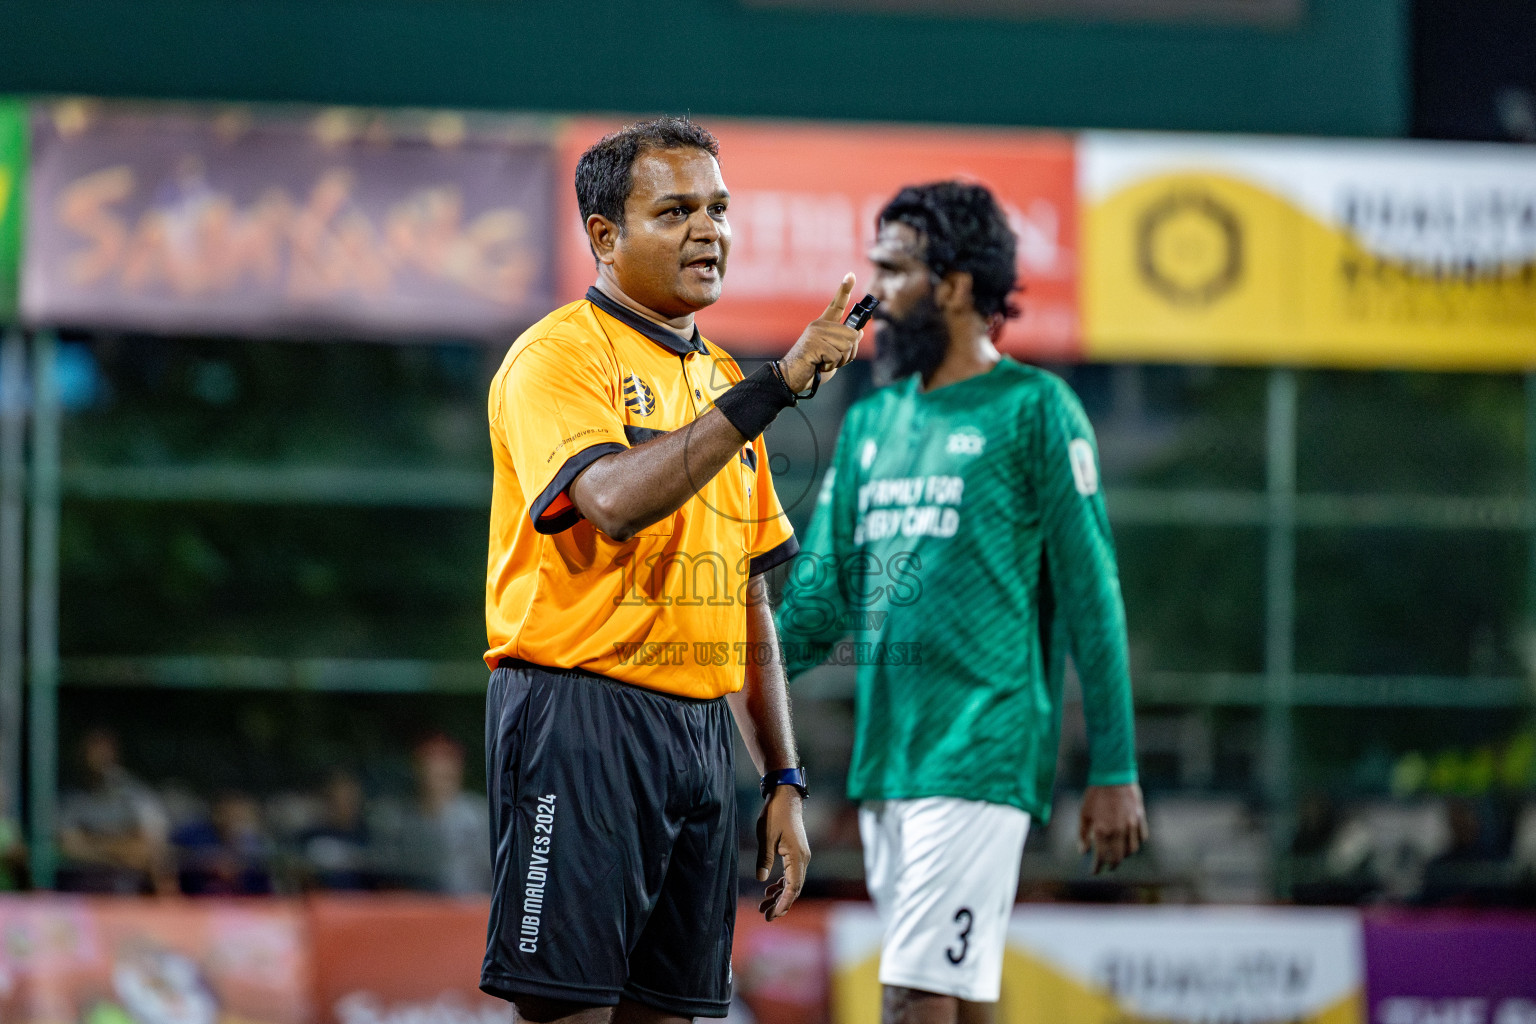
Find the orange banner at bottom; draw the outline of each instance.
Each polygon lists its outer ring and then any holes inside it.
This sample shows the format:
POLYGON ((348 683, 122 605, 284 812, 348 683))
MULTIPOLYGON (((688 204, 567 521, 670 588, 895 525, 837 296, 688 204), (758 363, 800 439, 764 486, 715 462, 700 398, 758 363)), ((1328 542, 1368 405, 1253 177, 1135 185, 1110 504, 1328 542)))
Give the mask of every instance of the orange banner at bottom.
MULTIPOLYGON (((369 894, 292 900, 166 900, 42 895, 0 897, 0 1020, 8 1024, 511 1024, 509 1004, 478 991, 489 904, 483 900, 452 900, 426 896, 369 894)), ((733 958, 737 992, 732 1024, 827 1024, 829 967, 826 906, 802 902, 789 917, 768 926, 756 912, 755 901, 740 905, 733 958)))
POLYGON ((303 906, 297 903, 240 901, 197 902, 102 898, 13 897, 0 899, 0 1019, 11 1024, 302 1024, 311 1021, 311 978, 303 906))

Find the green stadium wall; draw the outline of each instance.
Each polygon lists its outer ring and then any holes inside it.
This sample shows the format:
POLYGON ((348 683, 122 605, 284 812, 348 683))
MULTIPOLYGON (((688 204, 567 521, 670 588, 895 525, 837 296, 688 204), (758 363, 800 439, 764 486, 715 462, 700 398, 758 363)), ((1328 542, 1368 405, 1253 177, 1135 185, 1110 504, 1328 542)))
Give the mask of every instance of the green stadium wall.
POLYGON ((0 92, 567 111, 665 111, 717 115, 1377 136, 1403 135, 1409 122, 1408 20, 1406 0, 1310 0, 1301 21, 1287 28, 936 18, 751 8, 736 0, 665 0, 568 4, 522 0, 9 0, 0 16, 0 92))

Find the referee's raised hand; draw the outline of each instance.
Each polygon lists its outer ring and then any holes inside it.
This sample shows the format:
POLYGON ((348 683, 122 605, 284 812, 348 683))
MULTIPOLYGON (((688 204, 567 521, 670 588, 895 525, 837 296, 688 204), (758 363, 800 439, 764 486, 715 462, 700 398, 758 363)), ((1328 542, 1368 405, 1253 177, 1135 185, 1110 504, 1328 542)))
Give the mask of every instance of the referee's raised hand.
POLYGON ((842 324, 855 284, 855 275, 850 272, 843 279, 836 293, 822 314, 807 326, 798 340, 779 364, 787 383, 797 392, 807 388, 818 371, 827 379, 856 355, 862 333, 842 324))

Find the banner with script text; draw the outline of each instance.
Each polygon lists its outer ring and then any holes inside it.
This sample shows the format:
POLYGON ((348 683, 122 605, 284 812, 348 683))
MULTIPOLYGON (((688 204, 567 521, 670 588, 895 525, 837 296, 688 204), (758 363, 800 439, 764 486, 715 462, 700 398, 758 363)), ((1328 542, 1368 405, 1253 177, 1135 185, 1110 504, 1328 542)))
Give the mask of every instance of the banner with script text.
MULTIPOLYGON (((452 899, 416 894, 349 894, 311 897, 306 903, 314 964, 317 1024, 508 1024, 513 1020, 509 1004, 478 990, 480 968, 485 949, 488 902, 481 898, 452 899)), ((756 911, 756 900, 743 900, 738 912, 733 950, 734 996, 731 1019, 739 1024, 827 1024, 826 904, 798 903, 793 916, 768 926, 756 911)))
POLYGON ((317 1024, 508 1024, 512 1018, 506 1002, 481 992, 478 987, 489 905, 481 898, 450 899, 422 894, 315 895, 306 902, 314 967, 317 1024))
POLYGON ((310 965, 301 905, 276 901, 156 901, 106 897, 3 896, 0 903, 0 1018, 11 1024, 305 1024, 314 1021, 310 1004, 310 965))
POLYGON ((1083 298, 1085 354, 1088 359, 1405 367, 1429 369, 1519 369, 1536 367, 1536 149, 1509 145, 1088 133, 1079 139, 1079 196, 1083 219, 1083 298))
MULTIPOLYGON (((1072 359, 1078 356, 1077 252, 1073 143, 1069 136, 1017 131, 926 129, 891 126, 804 124, 714 119, 703 123, 719 139, 722 176, 731 196, 728 216, 733 238, 721 300, 697 316, 703 334, 739 354, 782 354, 825 307, 845 272, 856 273, 861 295, 871 273, 866 253, 873 241, 876 215, 902 186, 958 177, 988 185, 1002 204, 1016 234, 1022 318, 1009 322, 1001 341, 1008 351, 1036 359, 1072 359)), ((581 152, 624 119, 572 121, 564 131, 561 146, 560 294, 563 302, 579 298, 594 279, 594 264, 570 183, 581 152)))
MULTIPOLYGON (((1364 1024, 1361 922, 1357 912, 1344 910, 1185 907, 1104 909, 1084 907, 1020 906, 1009 923, 997 1024, 1202 1024, 1217 1021, 1245 1024, 1364 1024)), ((881 999, 878 968, 882 926, 871 908, 849 905, 836 909, 831 918, 834 1020, 839 1024, 879 1024, 881 999)))
POLYGON ((23 315, 33 323, 174 332, 214 331, 253 336, 432 337, 509 338, 549 311, 552 295, 550 199, 554 156, 538 124, 512 121, 475 131, 463 116, 353 111, 194 107, 67 100, 39 106, 33 121, 28 254, 23 285, 23 315))
POLYGON ((16 314, 18 281, 21 261, 27 154, 27 111, 22 103, 0 97, 0 325, 13 320, 16 314))

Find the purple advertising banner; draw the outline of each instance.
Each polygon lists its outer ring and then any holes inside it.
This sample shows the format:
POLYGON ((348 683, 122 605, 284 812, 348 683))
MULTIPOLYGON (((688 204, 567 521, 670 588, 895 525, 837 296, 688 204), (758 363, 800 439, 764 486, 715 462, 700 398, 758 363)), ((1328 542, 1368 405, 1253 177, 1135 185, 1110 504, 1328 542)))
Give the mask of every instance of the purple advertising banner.
POLYGON ((252 336, 436 337, 507 338, 548 312, 553 303, 552 219, 554 154, 538 124, 508 122, 492 132, 448 114, 418 118, 333 110, 274 115, 244 109, 64 102, 39 107, 32 128, 29 240, 22 294, 23 315, 30 323, 170 332, 222 332, 252 336))
POLYGON ((1449 913, 1367 915, 1364 934, 1369 1024, 1536 1024, 1536 915, 1449 913))

